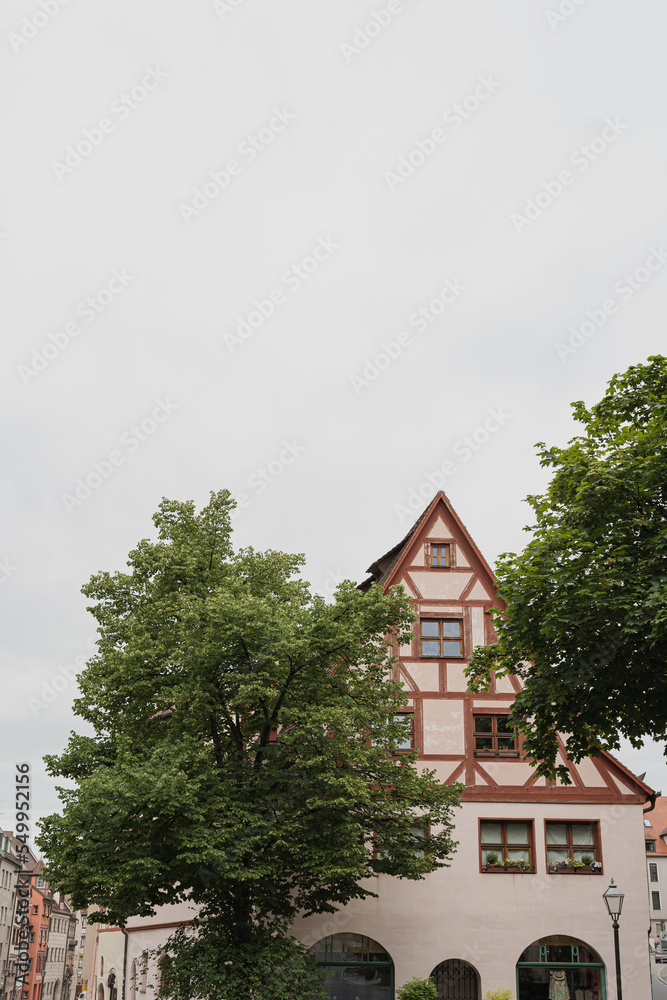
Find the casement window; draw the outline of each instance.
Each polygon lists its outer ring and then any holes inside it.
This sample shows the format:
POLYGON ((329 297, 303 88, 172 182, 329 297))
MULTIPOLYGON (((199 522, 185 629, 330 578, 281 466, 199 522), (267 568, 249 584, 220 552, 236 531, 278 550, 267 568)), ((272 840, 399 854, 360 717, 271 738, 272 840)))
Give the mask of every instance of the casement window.
POLYGON ((378 731, 371 729, 371 745, 380 750, 391 752, 411 751, 414 747, 414 713, 406 711, 393 714, 393 721, 399 725, 402 734, 391 743, 387 742, 387 735, 381 737, 378 731))
POLYGON ((660 893, 659 891, 651 891, 652 903, 652 909, 657 910, 661 910, 661 906, 660 893))
POLYGON ((646 851, 649 853, 656 853, 656 840, 646 840, 646 851))
POLYGON ((648 867, 649 867, 649 876, 651 882, 655 883, 659 881, 658 876, 658 867, 657 863, 650 863, 648 867))
POLYGON ((413 749, 414 745, 414 713, 398 713, 394 715, 394 721, 400 725, 404 734, 402 738, 394 743, 391 749, 394 751, 408 751, 413 749))
POLYGON ((489 864, 502 864, 514 861, 525 862, 529 867, 534 867, 534 850, 533 827, 532 821, 497 820, 481 820, 480 825, 480 858, 482 866, 489 864))
POLYGON ((430 544, 430 556, 429 563, 432 568, 449 568, 451 565, 451 557, 450 544, 438 544, 430 544))
POLYGON ((572 822, 546 821, 547 862, 549 866, 572 859, 586 862, 586 858, 591 858, 595 863, 601 861, 599 846, 598 822, 572 822))
POLYGON ((425 657, 450 658, 463 658, 463 632, 461 619, 420 619, 420 656, 425 657))
POLYGON ((474 714, 474 750, 475 756, 519 756, 518 737, 515 730, 511 725, 507 714, 494 713, 496 714, 474 714))

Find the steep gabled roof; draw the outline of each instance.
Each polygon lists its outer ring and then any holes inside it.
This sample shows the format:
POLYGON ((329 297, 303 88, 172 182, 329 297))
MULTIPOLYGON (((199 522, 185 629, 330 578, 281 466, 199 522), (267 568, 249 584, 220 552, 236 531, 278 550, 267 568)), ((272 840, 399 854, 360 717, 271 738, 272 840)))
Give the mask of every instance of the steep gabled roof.
POLYGON ((428 524, 441 506, 447 520, 453 523, 460 540, 474 555, 484 575, 488 576, 488 582, 494 584, 495 579, 494 574, 449 500, 444 491, 438 491, 431 502, 417 519, 404 538, 370 565, 367 571, 372 575, 359 585, 359 589, 366 591, 374 582, 384 587, 388 586, 423 525, 428 524))

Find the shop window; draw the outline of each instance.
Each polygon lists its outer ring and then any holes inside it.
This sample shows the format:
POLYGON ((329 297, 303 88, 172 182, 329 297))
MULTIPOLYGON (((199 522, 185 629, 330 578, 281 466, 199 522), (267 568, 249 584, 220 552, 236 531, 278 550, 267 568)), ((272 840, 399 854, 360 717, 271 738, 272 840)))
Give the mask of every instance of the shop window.
POLYGON ((355 933, 339 933, 322 939, 309 950, 325 972, 325 987, 332 998, 363 996, 364 1000, 394 1000, 394 967, 390 956, 376 941, 355 933))
POLYGON ((547 997, 556 998, 595 997, 603 998, 606 994, 605 987, 604 967, 599 955, 585 943, 565 935, 555 935, 534 942, 521 955, 517 964, 518 1000, 542 1000, 547 997))

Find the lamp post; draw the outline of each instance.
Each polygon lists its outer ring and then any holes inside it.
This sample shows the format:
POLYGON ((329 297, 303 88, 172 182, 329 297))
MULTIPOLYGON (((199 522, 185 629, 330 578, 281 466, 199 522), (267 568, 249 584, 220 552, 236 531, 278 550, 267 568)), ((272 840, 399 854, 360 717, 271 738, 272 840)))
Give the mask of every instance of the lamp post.
POLYGON ((612 920, 614 935, 617 993, 617 1000, 622 1000, 621 966, 620 961, 619 934, 619 919, 621 914, 624 898, 624 893, 616 886, 612 877, 609 887, 603 895, 607 910, 612 920))

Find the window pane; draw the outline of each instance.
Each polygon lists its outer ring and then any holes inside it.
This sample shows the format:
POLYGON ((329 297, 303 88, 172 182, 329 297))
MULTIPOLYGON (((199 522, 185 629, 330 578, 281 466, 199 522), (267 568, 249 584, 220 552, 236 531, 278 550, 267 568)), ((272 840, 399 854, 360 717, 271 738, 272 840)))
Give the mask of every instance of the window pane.
POLYGON ((477 715, 475 718, 475 733, 492 733, 492 721, 490 716, 481 716, 477 715))
POLYGON ((561 861, 566 861, 568 856, 567 850, 562 850, 548 849, 547 854, 547 860, 549 864, 555 864, 561 861))
POLYGON ((502 831, 500 822, 491 822, 485 821, 481 823, 481 840, 482 844, 502 844, 502 831))
POLYGON ((594 852, 593 848, 584 848, 573 851, 573 856, 575 860, 582 860, 584 856, 591 857, 595 860, 594 856, 594 852))
POLYGON ((589 823, 577 823, 572 825, 572 830, 573 844, 580 846, 593 846, 595 841, 594 839, 593 824, 589 823))
POLYGON ((423 620, 421 623, 421 632, 422 636, 438 636, 438 621, 427 621, 423 620))
POLYGON ((498 749, 502 751, 510 751, 515 749, 515 739, 506 737, 498 737, 498 749))
POLYGON ((440 654, 440 644, 438 640, 433 640, 430 639, 426 640, 422 640, 422 656, 433 656, 438 657, 440 654))
POLYGON ((511 822, 507 824, 507 840, 508 844, 529 844, 529 823, 521 823, 511 822))
POLYGON ((493 851, 498 855, 498 860, 494 863, 502 864, 502 848, 499 844, 498 846, 486 848, 482 849, 482 864, 487 864, 487 857, 490 852, 493 851))
POLYGON ((443 621, 443 636, 448 636, 457 637, 461 635, 461 623, 457 621, 443 621))
POLYGON ((528 863, 530 860, 530 854, 529 850, 525 849, 518 849, 510 848, 508 851, 508 859, 513 860, 524 860, 528 863))
POLYGON ((475 738, 475 750, 482 751, 493 750, 493 739, 490 737, 482 737, 480 736, 475 738))
POLYGON ((443 656, 454 656, 461 657, 461 644, 460 640, 456 641, 450 640, 443 640, 443 656))
POLYGON ((412 745, 412 715, 398 714, 394 716, 394 720, 400 725, 404 735, 399 739, 394 742, 394 748, 402 750, 407 749, 411 749, 412 745))
POLYGON ((497 733, 506 733, 513 734, 514 730, 512 726, 510 725, 508 716, 500 715, 496 716, 497 726, 497 733))
POLYGON ((546 838, 547 844, 560 844, 567 845, 567 840, 566 823, 556 823, 548 822, 546 828, 546 838))

